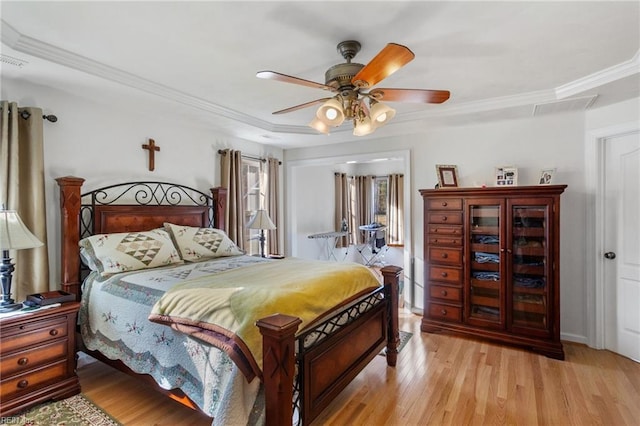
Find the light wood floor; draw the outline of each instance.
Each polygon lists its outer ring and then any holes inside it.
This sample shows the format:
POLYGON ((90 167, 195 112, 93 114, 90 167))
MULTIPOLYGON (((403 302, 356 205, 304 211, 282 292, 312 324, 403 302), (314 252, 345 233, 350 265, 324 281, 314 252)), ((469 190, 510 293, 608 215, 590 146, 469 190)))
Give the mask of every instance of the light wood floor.
MULTIPOLYGON (((582 345, 565 343, 566 361, 558 361, 518 349, 443 335, 420 333, 420 317, 404 312, 401 316, 401 329, 415 333, 400 355, 397 368, 387 368, 384 357, 378 356, 321 415, 312 425, 455 425, 478 424, 544 425, 640 425, 640 364, 610 352, 594 350, 582 345)), ((209 425, 211 420, 157 393, 145 385, 99 362, 80 363, 78 371, 83 393, 125 425, 209 425)))

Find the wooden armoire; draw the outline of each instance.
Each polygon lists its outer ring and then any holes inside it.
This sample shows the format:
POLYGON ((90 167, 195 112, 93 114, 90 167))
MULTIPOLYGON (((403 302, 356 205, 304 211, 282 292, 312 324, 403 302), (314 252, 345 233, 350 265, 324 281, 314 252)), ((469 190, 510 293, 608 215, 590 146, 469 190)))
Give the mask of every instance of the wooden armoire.
POLYGON ((557 359, 564 359, 564 353, 560 339, 560 228, 560 197, 567 185, 540 185, 536 186, 478 188, 427 189, 420 190, 424 203, 424 314, 420 329, 426 332, 446 332, 524 347, 557 359))

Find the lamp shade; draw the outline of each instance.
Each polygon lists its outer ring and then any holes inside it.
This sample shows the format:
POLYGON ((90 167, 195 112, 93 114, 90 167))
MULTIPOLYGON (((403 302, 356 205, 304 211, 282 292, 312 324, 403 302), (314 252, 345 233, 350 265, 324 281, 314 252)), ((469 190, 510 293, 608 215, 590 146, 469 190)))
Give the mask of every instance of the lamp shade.
POLYGON ((328 100, 322 105, 318 109, 316 114, 317 118, 328 126, 336 127, 342 124, 345 118, 342 104, 337 98, 333 98, 328 100))
POLYGON ((35 248, 43 245, 43 243, 34 235, 31 232, 22 221, 16 211, 12 210, 0 210, 0 250, 9 250, 35 248))
POLYGON ((380 102, 375 102, 372 106, 370 110, 370 115, 371 119, 376 125, 376 126, 385 124, 395 116, 395 110, 388 106, 380 102))
POLYGON ((325 134, 329 134, 329 126, 328 126, 322 121, 316 117, 309 124, 309 126, 318 131, 325 134))
POLYGON ((276 229, 276 227, 271 220, 266 211, 262 209, 257 211, 255 215, 252 217, 247 226, 251 229, 256 229, 265 230, 276 229))
POLYGON ((365 117, 361 119, 354 120, 355 125, 354 126, 353 135, 358 136, 362 136, 367 135, 371 133, 376 129, 374 125, 369 117, 365 117))

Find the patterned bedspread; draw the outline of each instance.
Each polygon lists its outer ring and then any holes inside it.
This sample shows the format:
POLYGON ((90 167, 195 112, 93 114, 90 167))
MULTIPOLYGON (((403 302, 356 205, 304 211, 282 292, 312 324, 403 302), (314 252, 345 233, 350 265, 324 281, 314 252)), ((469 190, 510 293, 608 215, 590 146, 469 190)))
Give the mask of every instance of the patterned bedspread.
POLYGON ((84 343, 89 350, 97 350, 109 358, 121 360, 133 371, 151 375, 160 386, 166 389, 179 388, 206 413, 214 418, 214 424, 256 424, 261 413, 260 383, 257 379, 248 384, 244 376, 225 353, 202 341, 148 320, 151 309, 164 293, 175 284, 181 281, 270 260, 249 256, 234 256, 214 260, 142 271, 118 274, 108 278, 99 277, 95 272, 88 276, 83 285, 83 300, 79 315, 79 322, 84 343))

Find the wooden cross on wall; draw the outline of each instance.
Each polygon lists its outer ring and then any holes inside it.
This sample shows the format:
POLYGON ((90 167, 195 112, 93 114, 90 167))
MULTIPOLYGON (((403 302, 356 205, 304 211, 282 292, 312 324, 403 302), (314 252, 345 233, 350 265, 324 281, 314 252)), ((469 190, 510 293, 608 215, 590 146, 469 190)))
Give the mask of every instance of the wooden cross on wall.
POLYGON ((159 147, 155 145, 155 141, 153 139, 149 139, 149 143, 148 144, 144 144, 142 145, 142 149, 150 151, 149 152, 149 171, 154 171, 155 165, 155 153, 156 151, 160 151, 160 147, 159 147))

